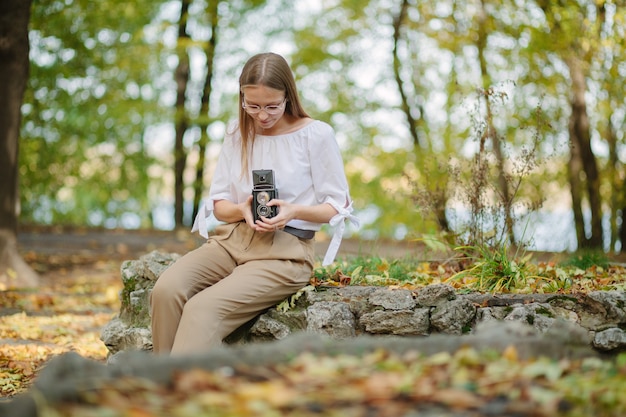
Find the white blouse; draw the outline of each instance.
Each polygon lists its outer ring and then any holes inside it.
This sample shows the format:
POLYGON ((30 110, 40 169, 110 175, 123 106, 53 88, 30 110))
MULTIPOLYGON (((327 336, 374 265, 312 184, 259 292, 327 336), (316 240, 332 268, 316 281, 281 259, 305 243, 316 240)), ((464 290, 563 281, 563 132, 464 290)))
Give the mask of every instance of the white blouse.
MULTIPOLYGON (((230 126, 226 135, 213 178, 208 199, 201 204, 191 232, 198 231, 202 237, 208 238, 207 221, 213 211, 215 201, 226 200, 238 204, 246 200, 252 191, 252 170, 272 169, 279 199, 295 204, 309 206, 328 203, 339 212, 329 222, 334 229, 333 236, 322 265, 327 265, 333 262, 337 253, 345 227, 345 220, 348 219, 358 227, 359 221, 352 213, 353 209, 341 154, 332 127, 323 122, 315 120, 296 131, 280 135, 272 136, 257 135, 252 148, 249 152, 249 171, 241 178, 241 137, 238 128, 230 126)), ((322 224, 295 219, 289 222, 289 226, 301 229, 319 231, 322 224)))

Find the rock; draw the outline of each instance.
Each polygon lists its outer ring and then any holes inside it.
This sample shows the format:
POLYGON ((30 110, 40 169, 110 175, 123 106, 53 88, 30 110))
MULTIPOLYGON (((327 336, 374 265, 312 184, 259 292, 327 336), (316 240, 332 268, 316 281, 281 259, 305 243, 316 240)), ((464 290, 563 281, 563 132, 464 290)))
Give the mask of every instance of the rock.
POLYGON ((426 307, 437 307, 457 298, 456 292, 452 286, 444 284, 435 284, 423 288, 418 291, 416 295, 416 303, 421 306, 426 307))
POLYGON ((476 322, 478 323, 495 320, 503 320, 509 312, 506 307, 485 307, 483 308, 478 308, 476 314, 476 322))
POLYGON ((592 337, 589 331, 581 326, 577 323, 563 318, 557 318, 552 322, 551 326, 546 329, 544 333, 546 337, 564 346, 571 345, 590 346, 592 341, 592 337))
POLYGON ((622 291, 593 291, 588 294, 587 297, 598 302, 603 306, 606 313, 605 317, 605 321, 613 325, 617 325, 626 322, 626 293, 622 291))
POLYGON ((322 333, 339 339, 356 336, 355 325, 355 318, 349 308, 345 303, 337 302, 322 301, 314 304, 306 309, 307 324, 307 330, 316 333, 322 333))
POLYGON ((152 351, 152 341, 151 332, 149 328, 130 326, 123 321, 118 317, 109 322, 103 329, 100 337, 112 355, 121 351, 131 350, 148 351, 152 351))
POLYGON ((360 317, 360 322, 364 327, 367 333, 372 334, 395 335, 429 335, 430 324, 428 307, 414 310, 402 310, 384 311, 380 310, 365 314, 360 317))
MULTIPOLYGON (((271 308, 237 330, 225 340, 230 344, 243 344, 251 342, 281 340, 291 335, 306 331, 341 339, 365 335, 433 336, 439 333, 472 336, 479 326, 488 322, 518 322, 528 326, 540 333, 548 333, 558 328, 563 337, 562 344, 579 343, 583 338, 598 351, 610 351, 621 347, 622 328, 626 328, 626 292, 620 291, 566 294, 457 294, 454 288, 445 284, 435 284, 413 291, 396 288, 361 286, 318 288, 305 291, 287 312, 271 308), (561 329, 564 323, 571 325, 567 331, 561 329)), ((173 254, 165 254, 154 251, 136 260, 124 262, 120 268, 124 287, 120 295, 122 305, 119 316, 113 320, 103 329, 101 337, 112 355, 129 350, 151 350, 149 294, 158 276, 180 256, 173 254)))
POLYGON ((433 328, 437 331, 448 334, 461 334, 469 332, 476 315, 476 308, 472 302, 464 298, 460 298, 449 301, 434 308, 434 310, 431 315, 430 322, 433 328))
POLYGON ((555 319, 555 313, 549 304, 533 303, 529 304, 517 306, 503 319, 507 321, 519 321, 527 323, 540 331, 546 331, 551 326, 555 319))
POLYGON ((118 316, 109 322, 104 327, 101 332, 100 337, 111 354, 114 354, 120 351, 125 350, 129 347, 123 345, 124 332, 128 329, 128 325, 126 325, 118 316))
POLYGON ((333 301, 346 303, 356 317, 371 310, 372 306, 370 302, 370 296, 381 288, 362 286, 349 286, 345 287, 330 288, 327 290, 319 290, 307 292, 306 302, 305 305, 312 305, 320 301, 333 301))
POLYGON ((149 294, 159 276, 174 262, 181 256, 174 254, 165 254, 157 251, 153 251, 137 260, 127 261, 123 262, 121 268, 121 275, 124 286, 120 296, 121 302, 120 318, 126 323, 134 327, 148 327, 150 323, 149 300, 149 294))
POLYGON ((261 315, 252 328, 250 332, 254 334, 261 340, 281 340, 291 334, 291 329, 286 325, 266 315, 261 315))
POLYGON ((375 306, 380 306, 387 310, 401 310, 412 309, 416 306, 416 302, 413 297, 411 291, 405 290, 392 290, 386 288, 380 289, 372 293, 369 297, 369 302, 375 306))
POLYGON ((596 333, 593 340, 593 346, 598 349, 602 351, 609 351, 617 349, 622 349, 626 348, 626 333, 622 329, 616 328, 611 328, 606 330, 596 333))

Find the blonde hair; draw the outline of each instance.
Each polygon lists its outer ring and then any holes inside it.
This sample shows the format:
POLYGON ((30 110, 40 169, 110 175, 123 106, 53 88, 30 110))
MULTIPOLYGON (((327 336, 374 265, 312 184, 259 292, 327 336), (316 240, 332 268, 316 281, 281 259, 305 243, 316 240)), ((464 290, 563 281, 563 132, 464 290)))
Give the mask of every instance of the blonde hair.
POLYGON ((263 86, 285 92, 285 113, 298 118, 310 117, 301 105, 294 77, 289 65, 283 57, 274 53, 262 53, 251 57, 243 67, 239 80, 240 91, 239 98, 239 129, 241 136, 242 177, 246 175, 248 168, 248 150, 252 148, 256 134, 254 119, 243 110, 243 89, 248 86, 263 86))

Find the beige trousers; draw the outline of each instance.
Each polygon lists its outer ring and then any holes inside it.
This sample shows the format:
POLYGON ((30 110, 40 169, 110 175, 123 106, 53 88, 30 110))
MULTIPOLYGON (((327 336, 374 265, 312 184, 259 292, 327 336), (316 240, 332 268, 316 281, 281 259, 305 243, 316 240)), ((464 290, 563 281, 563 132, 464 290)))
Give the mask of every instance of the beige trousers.
POLYGON ((213 346, 221 344, 223 339, 240 326, 253 318, 264 310, 276 304, 296 292, 308 283, 311 276, 314 255, 313 240, 302 239, 280 230, 273 233, 257 233, 246 224, 242 222, 219 226, 204 245, 180 258, 159 277, 150 295, 153 347, 155 353, 184 354, 205 351, 213 346))

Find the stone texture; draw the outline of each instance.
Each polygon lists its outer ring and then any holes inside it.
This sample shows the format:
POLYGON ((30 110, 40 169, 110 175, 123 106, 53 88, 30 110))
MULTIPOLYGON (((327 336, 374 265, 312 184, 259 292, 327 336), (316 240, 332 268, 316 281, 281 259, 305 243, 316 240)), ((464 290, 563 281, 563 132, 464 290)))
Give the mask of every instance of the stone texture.
POLYGON ((602 351, 610 351, 616 349, 622 349, 626 348, 626 332, 619 328, 612 328, 596 333, 593 340, 593 346, 598 349, 602 351))
POLYGON ((413 310, 395 310, 389 311, 379 310, 364 314, 360 317, 360 322, 364 327, 366 332, 371 334, 394 335, 420 335, 425 336, 429 334, 430 325, 429 314, 429 309, 424 308, 413 310))
POLYGON ((126 323, 118 317, 115 318, 104 327, 101 333, 101 339, 112 354, 127 350, 152 351, 152 342, 151 331, 149 328, 132 326, 126 323))
POLYGON ((463 298, 454 299, 435 307, 431 315, 430 322, 435 331, 448 334, 459 334, 468 333, 471 329, 473 321, 476 315, 476 308, 472 302, 463 298))
MULTIPOLYGON (((305 332, 326 335, 334 339, 343 339, 363 335, 433 336, 437 334, 470 335, 476 333, 478 327, 501 322, 522 324, 541 334, 549 334, 557 329, 571 340, 583 341, 600 352, 626 348, 626 336, 621 329, 626 327, 626 293, 620 291, 568 294, 457 294, 452 286, 444 284, 436 284, 413 290, 383 287, 358 286, 318 288, 304 292, 287 312, 272 308, 261 314, 257 319, 243 326, 226 339, 227 344, 286 339, 289 335, 305 332)), ((153 252, 137 260, 124 262, 121 267, 121 274, 124 285, 120 295, 122 305, 119 316, 106 325, 101 336, 111 354, 131 350, 150 351, 152 347, 150 331, 149 294, 158 276, 180 256, 153 252)), ((500 335, 499 339, 506 339, 508 335, 500 335)))
POLYGON ((322 333, 338 339, 356 336, 355 326, 356 322, 353 314, 346 303, 327 301, 321 301, 310 306, 306 309, 307 325, 306 330, 315 333, 322 333))
POLYGON ((426 307, 437 307, 457 298, 457 295, 453 287, 445 284, 435 284, 423 288, 417 291, 416 296, 416 303, 421 306, 426 307))
POLYGON ((412 292, 407 290, 401 290, 389 291, 385 288, 381 288, 372 293, 369 298, 369 302, 373 305, 382 307, 387 310, 401 310, 412 309, 416 306, 416 302, 413 297, 412 292))
POLYGON ((122 262, 121 271, 121 275, 124 286, 120 296, 121 302, 120 318, 125 322, 135 327, 147 327, 150 325, 149 304, 149 294, 156 281, 162 272, 180 257, 178 254, 167 254, 154 251, 135 260, 122 262))
POLYGON ((264 337, 268 340, 279 340, 284 338, 291 334, 291 329, 285 324, 266 315, 261 315, 254 325, 251 331, 255 333, 260 339, 264 337))
POLYGON ((605 312, 605 321, 613 325, 617 325, 626 322, 626 293, 619 291, 595 291, 589 293, 587 297, 600 303, 604 308, 605 312))
POLYGON ((555 313, 552 309, 549 304, 531 303, 532 304, 518 305, 503 319, 509 321, 517 321, 524 322, 543 332, 544 332, 551 326, 555 319, 555 313))

